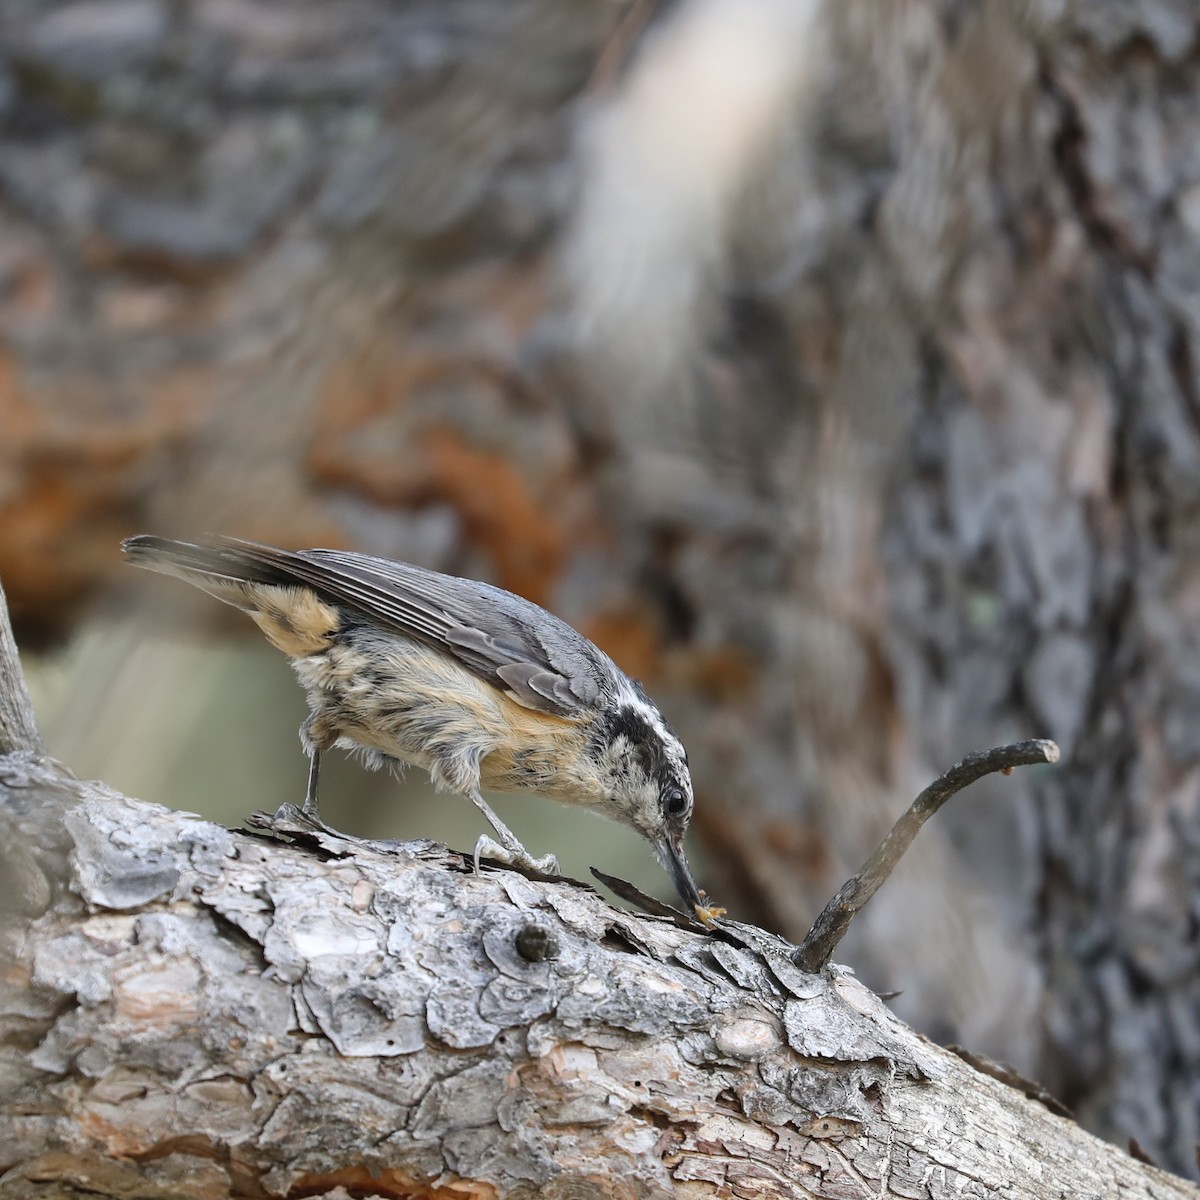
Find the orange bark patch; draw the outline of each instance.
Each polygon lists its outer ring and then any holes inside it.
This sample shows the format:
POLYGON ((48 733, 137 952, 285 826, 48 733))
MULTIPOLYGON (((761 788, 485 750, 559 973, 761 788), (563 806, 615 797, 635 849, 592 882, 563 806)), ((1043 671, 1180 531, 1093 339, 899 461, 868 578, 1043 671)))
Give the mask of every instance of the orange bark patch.
POLYGON ((158 452, 178 442, 189 427, 200 395, 195 377, 179 373, 153 381, 160 393, 133 410, 144 414, 131 422, 107 417, 111 407, 88 381, 74 381, 53 392, 39 393, 26 389, 13 362, 0 356, 0 573, 12 603, 14 618, 35 634, 55 632, 93 585, 117 569, 116 542, 132 530, 145 483, 141 466, 158 452))
POLYGON ((580 625, 580 631, 613 658, 625 672, 648 685, 665 677, 672 685, 718 699, 742 697, 751 690, 755 679, 752 664, 741 651, 730 645, 700 649, 676 647, 664 650, 657 622, 642 609, 624 608, 593 615, 580 625))
POLYGON ((828 839, 824 832, 816 826, 791 819, 774 818, 765 822, 762 828, 763 841, 777 855, 796 865, 808 877, 821 880, 833 867, 833 859, 828 839))
POLYGON ((4 305, 0 312, 5 326, 43 321, 53 316, 61 303, 61 283, 55 272, 42 259, 32 258, 14 273, 4 305))
POLYGON ((21 1175, 32 1182, 57 1185, 52 1194, 139 1197, 169 1195, 175 1200, 229 1200, 231 1194, 229 1177, 219 1164, 183 1157, 172 1163, 168 1159, 149 1179, 140 1164, 94 1155, 76 1155, 66 1151, 51 1151, 21 1168, 21 1175), (174 1171, 166 1169, 169 1164, 174 1166, 174 1171))
POLYGON ((430 430, 425 443, 430 465, 429 485, 433 494, 454 506, 462 516, 469 539, 488 550, 495 563, 500 585, 537 602, 544 602, 560 572, 564 553, 560 531, 550 515, 538 508, 526 484, 509 461, 499 454, 470 446, 455 429, 430 430))
POLYGON ((544 604, 561 569, 563 554, 562 535, 555 521, 537 505, 525 481, 502 455, 472 446, 455 430, 441 427, 418 435, 410 452, 383 462, 348 455, 335 460, 327 449, 314 467, 324 482, 348 488, 383 506, 416 507, 435 502, 448 503, 460 514, 467 539, 492 557, 499 586, 544 604))
POLYGON ((16 367, 10 356, 0 354, 0 425, 5 431, 4 444, 10 453, 28 437, 35 426, 35 416, 21 387, 16 367))
POLYGON ((561 568, 563 549, 559 525, 538 503, 525 479, 502 453, 472 444, 459 429, 444 423, 421 423, 407 408, 416 389, 454 385, 495 387, 484 369, 433 356, 401 358, 380 342, 373 342, 336 366, 327 378, 320 404, 317 432, 308 455, 308 469, 319 483, 352 491, 382 506, 414 507, 437 502, 449 504, 460 514, 467 539, 492 557, 500 585, 536 601, 545 601, 561 568))
POLYGON ((177 959, 149 965, 135 972, 129 972, 115 981, 113 1004, 117 1016, 140 1028, 169 1027, 192 1022, 198 1018, 196 997, 200 991, 200 970, 189 960, 177 959))
POLYGON ((683 658, 679 667, 680 681, 688 687, 714 698, 736 697, 747 694, 752 688, 755 677, 752 665, 742 652, 730 645, 688 652, 683 658))
POLYGON ((402 406, 413 389, 446 373, 448 365, 437 359, 420 355, 400 356, 388 340, 375 338, 337 362, 328 372, 319 398, 316 435, 310 453, 309 466, 319 476, 326 470, 338 470, 349 447, 345 440, 365 426, 402 406))
POLYGON ((528 334, 536 321, 546 311, 546 272, 543 262, 539 260, 517 267, 508 265, 500 271, 491 270, 473 282, 476 299, 464 301, 472 309, 493 315, 501 321, 513 337, 522 338, 528 334))

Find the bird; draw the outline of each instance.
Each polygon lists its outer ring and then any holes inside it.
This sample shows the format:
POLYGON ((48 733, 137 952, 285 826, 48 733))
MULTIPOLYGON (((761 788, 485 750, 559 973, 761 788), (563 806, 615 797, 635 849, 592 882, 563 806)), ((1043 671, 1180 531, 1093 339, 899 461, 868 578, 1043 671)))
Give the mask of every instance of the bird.
POLYGON ((652 847, 685 904, 708 925, 714 912, 695 882, 683 849, 695 802, 686 749, 646 690, 593 643, 546 609, 500 587, 362 553, 332 549, 287 550, 225 535, 184 541, 145 534, 121 542, 126 563, 185 581, 248 614, 273 645, 289 657, 308 699, 309 713, 299 733, 310 763, 303 813, 319 821, 317 790, 321 756, 334 747, 358 753, 369 768, 412 764, 427 771, 436 788, 471 799, 497 836, 481 835, 474 850, 477 869, 481 855, 548 875, 559 873, 555 856, 533 857, 483 798, 481 791, 534 791, 557 801, 591 810, 635 829, 652 847))

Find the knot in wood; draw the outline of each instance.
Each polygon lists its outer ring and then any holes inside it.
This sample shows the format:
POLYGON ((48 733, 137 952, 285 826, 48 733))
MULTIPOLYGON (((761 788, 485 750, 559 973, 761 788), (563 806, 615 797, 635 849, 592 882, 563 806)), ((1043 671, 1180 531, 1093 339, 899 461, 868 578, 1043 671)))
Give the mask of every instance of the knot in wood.
POLYGON ((515 939, 515 946, 522 958, 529 962, 542 962, 558 957, 560 950, 557 940, 552 932, 544 926, 532 923, 523 926, 517 933, 515 939))

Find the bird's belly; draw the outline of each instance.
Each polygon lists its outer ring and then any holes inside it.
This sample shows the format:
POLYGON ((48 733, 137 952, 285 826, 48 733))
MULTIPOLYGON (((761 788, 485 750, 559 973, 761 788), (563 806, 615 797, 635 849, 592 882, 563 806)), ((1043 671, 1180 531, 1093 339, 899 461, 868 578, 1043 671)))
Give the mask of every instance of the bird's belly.
POLYGON ((504 696, 501 705, 506 732, 481 762, 482 785, 496 791, 533 791, 565 803, 591 806, 604 803, 605 795, 586 753, 587 731, 582 722, 532 711, 504 696))
POLYGON ((518 746, 508 745, 495 748, 485 756, 481 763, 480 774, 482 786, 491 790, 504 792, 529 790, 569 801, 576 799, 575 790, 570 786, 561 748, 550 745, 535 746, 525 743, 518 746))
POLYGON ((382 635, 370 639, 337 643, 324 653, 295 661, 296 670, 307 692, 314 723, 344 747, 366 750, 369 765, 382 765, 373 754, 426 769, 437 785, 464 792, 483 787, 501 791, 536 790, 565 802, 588 803, 593 799, 588 781, 579 777, 578 759, 583 740, 579 723, 529 710, 436 651, 403 638, 382 635))

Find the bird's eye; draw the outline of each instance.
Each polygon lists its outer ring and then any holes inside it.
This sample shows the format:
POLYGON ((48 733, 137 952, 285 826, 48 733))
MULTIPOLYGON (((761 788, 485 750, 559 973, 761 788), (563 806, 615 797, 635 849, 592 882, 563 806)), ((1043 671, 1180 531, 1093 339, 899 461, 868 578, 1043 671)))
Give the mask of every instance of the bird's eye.
POLYGON ((665 793, 662 801, 665 812, 672 816, 680 816, 687 810, 687 799, 683 791, 678 788, 672 788, 665 793))

